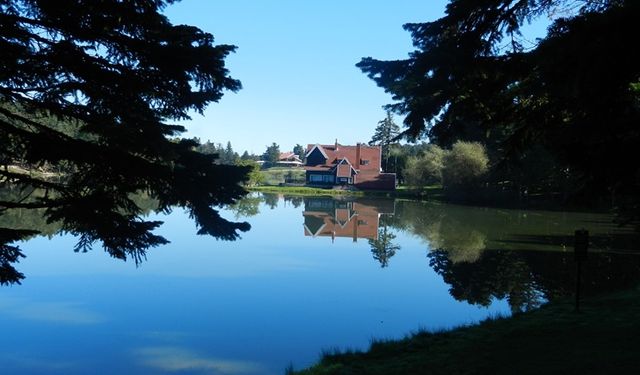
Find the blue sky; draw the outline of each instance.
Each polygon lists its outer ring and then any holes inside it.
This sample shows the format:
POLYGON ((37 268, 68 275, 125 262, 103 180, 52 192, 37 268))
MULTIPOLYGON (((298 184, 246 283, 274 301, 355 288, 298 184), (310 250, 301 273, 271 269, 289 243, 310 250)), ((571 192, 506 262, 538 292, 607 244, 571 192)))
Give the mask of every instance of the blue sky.
POLYGON ((404 59, 412 49, 410 35, 401 28, 404 23, 434 20, 444 15, 446 0, 347 1, 327 0, 275 0, 267 1, 249 0, 219 1, 197 0, 184 0, 166 8, 164 12, 173 23, 193 25, 213 34, 217 43, 232 44, 239 48, 226 61, 233 77, 242 81, 243 87, 238 93, 227 93, 220 102, 211 104, 203 116, 195 114, 192 121, 183 123, 189 130, 187 135, 222 143, 231 142, 235 151, 261 153, 273 142, 279 143, 281 151, 291 150, 296 143, 333 143, 335 139, 344 144, 369 141, 377 122, 386 116, 382 106, 392 100, 354 65, 364 56, 384 59, 404 59))
MULTIPOLYGON (((291 150, 295 144, 332 143, 337 139, 342 145, 369 141, 378 121, 386 117, 382 106, 391 102, 391 98, 354 65, 366 56, 384 60, 403 59, 413 50, 409 33, 401 29, 404 23, 433 21, 443 16, 447 0, 269 0, 184 0, 166 8, 164 12, 173 23, 194 25, 214 35, 217 44, 234 44, 238 51, 227 59, 227 65, 233 77, 242 81, 243 87, 238 93, 227 93, 220 102, 211 104, 202 117, 194 113, 192 121, 182 123, 190 130, 186 135, 221 143, 231 142, 234 150, 260 154, 273 142, 279 143, 281 151, 291 150)), ((545 28, 537 27, 536 36, 545 28)), ((398 125, 403 120, 396 118, 398 125)))

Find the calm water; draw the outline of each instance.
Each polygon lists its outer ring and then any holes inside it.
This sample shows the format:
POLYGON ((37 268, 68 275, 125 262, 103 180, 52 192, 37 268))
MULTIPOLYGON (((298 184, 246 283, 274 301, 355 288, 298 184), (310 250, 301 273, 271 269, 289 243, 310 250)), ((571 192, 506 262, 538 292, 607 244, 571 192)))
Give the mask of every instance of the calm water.
POLYGON ((0 325, 4 338, 0 344, 0 368, 3 374, 165 374, 281 374, 290 363, 297 369, 314 363, 323 349, 366 349, 372 338, 399 338, 417 329, 450 327, 536 307, 545 301, 570 295, 575 285, 571 233, 582 226, 592 231, 592 251, 585 270, 585 293, 596 293, 636 285, 640 278, 640 256, 636 255, 638 241, 629 228, 616 228, 608 215, 514 211, 392 200, 342 200, 253 196, 224 214, 250 222, 253 228, 237 242, 223 242, 195 235, 194 223, 181 211, 159 219, 166 221, 158 232, 173 242, 149 251, 147 260, 139 266, 110 258, 98 248, 85 254, 71 251, 76 239, 68 236, 40 237, 21 245, 28 257, 16 267, 27 276, 22 285, 0 288, 0 325))

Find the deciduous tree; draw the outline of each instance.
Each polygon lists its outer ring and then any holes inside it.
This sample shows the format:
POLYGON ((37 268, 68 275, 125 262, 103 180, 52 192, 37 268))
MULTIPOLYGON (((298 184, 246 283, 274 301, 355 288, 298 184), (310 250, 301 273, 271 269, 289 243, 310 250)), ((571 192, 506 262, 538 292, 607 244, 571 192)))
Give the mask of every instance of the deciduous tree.
POLYGON ((423 153, 416 156, 412 156, 407 159, 406 165, 404 171, 404 176, 408 185, 421 186, 442 183, 442 174, 444 157, 446 153, 446 151, 436 145, 429 145, 423 153))
POLYGON ((452 149, 444 154, 442 160, 442 177, 444 189, 460 189, 469 190, 479 187, 483 177, 487 173, 489 161, 485 149, 480 143, 474 142, 466 142, 458 141, 453 145, 452 149))

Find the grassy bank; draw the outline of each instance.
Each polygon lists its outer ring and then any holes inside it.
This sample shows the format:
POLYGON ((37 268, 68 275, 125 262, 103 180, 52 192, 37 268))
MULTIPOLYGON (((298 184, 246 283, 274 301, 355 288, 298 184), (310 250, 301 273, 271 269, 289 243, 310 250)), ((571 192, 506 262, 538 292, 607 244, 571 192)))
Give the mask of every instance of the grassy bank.
POLYGON ((439 199, 442 195, 441 188, 436 186, 419 189, 400 187, 394 191, 362 190, 345 190, 325 188, 319 188, 303 186, 256 186, 248 188, 251 191, 285 194, 290 195, 327 196, 347 195, 354 196, 365 196, 388 197, 416 199, 439 199))
POLYGON ((331 189, 317 188, 302 186, 256 186, 248 188, 248 190, 253 191, 268 193, 292 195, 319 196, 353 195, 358 196, 362 196, 365 194, 360 191, 354 191, 331 189))
POLYGON ((460 205, 488 207, 511 209, 531 209, 536 210, 559 211, 606 212, 610 212, 612 208, 600 202, 594 202, 587 204, 576 202, 563 202, 552 197, 532 195, 519 200, 508 194, 502 195, 498 192, 479 189, 475 191, 475 195, 468 192, 464 194, 452 192, 445 193, 441 185, 435 185, 422 187, 400 186, 393 191, 371 190, 346 190, 301 186, 267 185, 249 187, 249 191, 255 191, 291 195, 326 196, 338 196, 343 195, 396 198, 412 200, 427 200, 460 205))
POLYGON ((293 373, 310 375, 329 374, 570 374, 640 374, 640 289, 604 296, 596 297, 583 301, 580 313, 574 312, 573 300, 551 304, 538 310, 506 318, 491 319, 477 325, 440 332, 420 332, 403 340, 374 342, 367 352, 352 352, 325 354, 319 364, 311 368, 293 373))

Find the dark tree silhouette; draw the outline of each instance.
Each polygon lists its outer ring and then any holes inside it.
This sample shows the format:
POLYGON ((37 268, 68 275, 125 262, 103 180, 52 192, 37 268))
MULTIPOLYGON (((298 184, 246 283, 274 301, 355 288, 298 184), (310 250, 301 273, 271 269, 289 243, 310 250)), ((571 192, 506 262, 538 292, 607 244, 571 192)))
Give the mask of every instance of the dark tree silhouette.
MULTIPOLYGON (((76 250, 86 249, 98 240, 113 257, 139 259, 147 248, 168 242, 152 232, 161 222, 143 220, 131 195, 143 192, 158 200, 158 211, 169 211, 174 205, 186 208, 199 226, 198 233, 229 240, 237 239, 239 231, 249 230, 249 224, 229 222, 220 216, 215 207, 233 203, 245 193, 240 184, 246 177, 247 168, 214 164, 214 156, 197 152, 198 141, 174 139, 186 128, 169 122, 188 119, 190 111, 201 113, 209 103, 220 100, 225 90, 234 91, 241 89, 240 82, 230 77, 224 63, 224 58, 236 48, 228 45, 214 45, 213 36, 192 26, 171 24, 160 12, 173 1, 150 0, 138 2, 69 0, 54 1, 0 0, 0 163, 0 181, 22 189, 39 188, 47 193, 36 197, 25 193, 17 199, 0 201, 0 210, 15 208, 44 208, 49 221, 61 220, 63 229, 80 237, 76 250), (21 165, 31 172, 50 166, 65 166, 55 179, 44 173, 28 173, 12 165, 21 165)), ((21 256, 20 249, 9 245, 19 232, 1 237, 0 262, 3 269, 21 256)), ((16 274, 2 282, 20 279, 16 274)))
POLYGON ((577 178, 576 188, 590 195, 620 192, 634 194, 638 192, 640 168, 634 158, 640 135, 637 129, 640 122, 640 55, 632 51, 637 42, 637 20, 640 15, 640 2, 633 0, 530 0, 459 0, 448 3, 445 16, 433 22, 403 25, 411 34, 416 49, 407 60, 382 61, 367 57, 356 65, 397 101, 388 107, 405 116, 406 135, 412 138, 424 135, 441 146, 449 146, 457 140, 493 142, 492 148, 500 158, 511 160, 534 145, 542 145, 567 166, 563 168, 577 178), (532 45, 520 34, 521 26, 530 20, 556 12, 565 17, 555 17, 545 38, 532 45))

